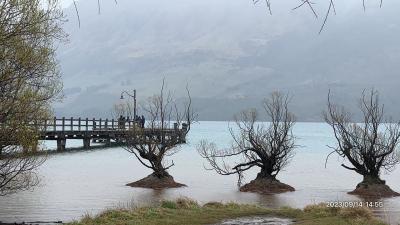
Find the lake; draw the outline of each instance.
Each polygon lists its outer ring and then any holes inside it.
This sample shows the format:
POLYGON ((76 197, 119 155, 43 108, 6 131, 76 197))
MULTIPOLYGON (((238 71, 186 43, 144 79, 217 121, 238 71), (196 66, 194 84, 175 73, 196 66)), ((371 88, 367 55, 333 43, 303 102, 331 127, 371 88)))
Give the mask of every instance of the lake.
MULTIPOLYGON (((173 156, 175 166, 169 170, 177 182, 185 183, 189 187, 159 191, 125 186, 129 182, 135 181, 148 175, 152 172, 140 164, 134 156, 121 148, 108 148, 89 151, 71 152, 50 155, 44 165, 40 167, 39 174, 41 181, 40 185, 33 190, 19 193, 4 197, 0 197, 0 221, 6 222, 35 221, 39 220, 52 221, 59 220, 66 222, 79 219, 85 214, 95 214, 109 208, 136 205, 147 205, 156 203, 162 199, 175 199, 179 197, 188 197, 203 203, 210 201, 230 201, 259 204, 270 207, 279 207, 283 206, 302 207, 311 204, 333 201, 365 201, 359 197, 347 194, 361 181, 362 177, 341 167, 342 159, 332 155, 325 169, 325 158, 331 150, 326 146, 335 144, 331 131, 328 126, 322 123, 297 123, 293 133, 298 137, 297 144, 301 146, 296 151, 296 155, 289 166, 278 175, 278 179, 296 188, 296 192, 273 195, 263 195, 239 192, 236 185, 237 176, 221 176, 212 171, 205 170, 206 161, 200 157, 196 150, 196 144, 202 139, 207 139, 215 142, 221 147, 228 147, 231 141, 228 129, 228 122, 201 122, 194 125, 188 137, 188 144, 182 147, 181 151, 173 156)), ((374 209, 375 213, 386 221, 393 224, 400 221, 400 197, 374 200, 383 202, 383 208, 374 209)), ((382 174, 388 185, 396 191, 400 191, 400 170, 396 170, 390 174, 382 174)), ((245 182, 254 179, 258 171, 254 169, 246 174, 245 182)), ((67 142, 67 147, 77 147, 83 144, 79 141, 67 142)), ((48 141, 47 146, 54 149, 55 143, 48 141)))

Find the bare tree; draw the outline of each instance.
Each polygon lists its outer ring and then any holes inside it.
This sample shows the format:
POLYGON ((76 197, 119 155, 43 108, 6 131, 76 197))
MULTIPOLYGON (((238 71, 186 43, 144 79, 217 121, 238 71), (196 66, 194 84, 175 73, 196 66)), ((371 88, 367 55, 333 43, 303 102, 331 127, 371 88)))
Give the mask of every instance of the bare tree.
POLYGON ((185 138, 190 129, 195 117, 192 107, 190 93, 188 88, 186 89, 188 97, 186 102, 182 104, 178 104, 174 98, 172 92, 165 90, 165 83, 163 81, 160 93, 152 97, 142 106, 147 115, 145 127, 136 126, 127 132, 126 145, 126 150, 135 155, 142 165, 154 171, 150 176, 140 181, 130 184, 130 186, 141 186, 153 188, 157 188, 181 186, 180 184, 174 182, 172 176, 166 171, 174 165, 174 162, 166 162, 166 156, 172 156, 180 150, 180 145, 185 143, 185 138))
POLYGON ((214 170, 219 174, 224 175, 238 174, 238 185, 240 187, 244 172, 254 167, 258 167, 260 170, 256 179, 240 188, 241 191, 251 191, 265 193, 291 191, 295 191, 291 186, 280 183, 276 177, 289 162, 294 155, 295 143, 295 138, 292 133, 292 129, 295 123, 295 118, 293 114, 289 112, 288 106, 289 102, 289 97, 278 92, 273 92, 269 98, 265 100, 263 106, 270 122, 268 125, 260 121, 259 115, 255 109, 245 111, 235 118, 238 132, 230 128, 231 135, 233 139, 233 143, 230 149, 217 149, 214 143, 210 143, 206 141, 202 141, 198 147, 199 154, 206 159, 214 170), (231 166, 227 161, 229 157, 240 161, 231 166))
MULTIPOLYGON (((300 8, 307 7, 316 19, 320 19, 319 13, 315 6, 316 2, 315 1, 305 0, 299 0, 299 3, 292 8, 292 10, 296 10, 300 8)), ((336 13, 335 0, 327 0, 328 4, 327 10, 323 12, 324 16, 321 18, 323 18, 322 23, 320 27, 319 34, 322 32, 327 22, 330 15, 336 15, 336 13)), ((270 15, 272 15, 272 0, 250 0, 254 3, 252 4, 257 4, 261 2, 264 2, 270 15)), ((73 0, 73 3, 78 21, 78 25, 80 28, 81 23, 78 9, 77 2, 76 0, 73 0)), ((98 14, 101 14, 101 7, 100 0, 98 0, 97 4, 98 10, 98 14)), ((362 0, 362 5, 364 12, 366 9, 366 1, 362 0)), ((383 4, 383 0, 377 0, 379 3, 379 7, 382 8, 383 4)), ((115 4, 118 4, 117 0, 114 0, 115 4)))
POLYGON ((111 109, 111 114, 112 118, 117 118, 120 116, 125 116, 134 119, 133 110, 134 106, 132 102, 126 101, 126 102, 115 104, 114 105, 112 111, 111 109))
POLYGON ((0 196, 3 196, 30 189, 38 184, 39 180, 36 174, 36 169, 45 161, 46 157, 35 155, 34 152, 37 151, 38 142, 37 137, 40 129, 33 126, 29 123, 24 123, 24 121, 7 121, 7 123, 1 123, 0 128, 0 196))
POLYGON ((20 191, 27 190, 35 186, 40 182, 36 174, 36 169, 45 161, 46 157, 44 156, 33 155, 25 153, 22 153, 15 148, 8 147, 4 149, 3 148, 3 152, 0 156, 1 163, 0 164, 0 196, 12 194, 20 191))
POLYGON ((380 179, 381 170, 392 171, 399 162, 399 156, 398 145, 400 138, 400 126, 399 122, 394 123, 390 119, 384 120, 384 106, 379 103, 379 96, 378 92, 372 89, 367 95, 364 90, 358 106, 363 114, 362 123, 358 123, 352 122, 351 114, 343 108, 333 104, 330 97, 330 92, 328 95, 328 111, 324 113, 324 119, 332 128, 338 145, 331 147, 334 151, 330 154, 336 153, 348 161, 351 165, 342 164, 342 167, 355 172, 363 176, 363 181, 357 185, 357 189, 352 193, 356 194, 375 195, 399 195, 385 185, 385 181, 380 179), (382 186, 376 189, 376 185, 382 186))
MULTIPOLYGON (((330 15, 336 15, 335 0, 327 0, 328 5, 327 10, 322 14, 324 14, 321 27, 320 28, 319 32, 320 34, 323 30, 327 22, 330 15)), ((299 0, 299 3, 291 10, 296 10, 300 8, 306 7, 310 9, 310 12, 314 15, 316 19, 320 18, 319 14, 315 7, 316 2, 315 1, 305 0, 299 0)), ((257 0, 252 0, 253 3, 256 4, 260 2, 265 2, 265 4, 270 14, 272 15, 272 0, 267 0, 263 1, 257 0)), ((362 0, 362 7, 365 12, 366 8, 365 0, 362 0)), ((383 0, 375 0, 379 2, 379 7, 381 8, 383 4, 383 0)))

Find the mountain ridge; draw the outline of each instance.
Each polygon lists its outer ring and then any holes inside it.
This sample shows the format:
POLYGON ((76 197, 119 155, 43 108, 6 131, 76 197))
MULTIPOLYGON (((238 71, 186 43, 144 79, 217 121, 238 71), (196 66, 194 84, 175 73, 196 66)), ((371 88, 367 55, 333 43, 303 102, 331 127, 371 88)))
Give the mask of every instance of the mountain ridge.
MULTIPOLYGON (((198 110, 200 120, 230 120, 241 110, 251 107, 260 107, 262 99, 273 91, 281 91, 293 96, 291 108, 300 121, 322 121, 321 113, 326 107, 327 92, 330 88, 338 103, 345 105, 358 118, 356 102, 363 89, 374 88, 380 91, 382 100, 389 115, 400 119, 400 110, 396 87, 400 84, 399 70, 400 48, 396 41, 400 39, 400 24, 395 19, 397 2, 387 2, 381 10, 372 4, 365 13, 356 5, 337 5, 338 15, 329 17, 328 23, 321 35, 317 35, 321 20, 315 20, 306 8, 290 12, 291 7, 288 3, 276 4, 272 16, 268 15, 263 5, 254 6, 250 2, 175 0, 166 3, 160 0, 150 1, 118 1, 117 6, 111 1, 102 3, 100 16, 95 2, 80 0, 78 6, 82 24, 79 29, 73 7, 65 10, 70 22, 65 24, 65 29, 70 35, 70 42, 57 51, 63 73, 65 101, 54 106, 56 114, 62 116, 109 116, 112 105, 118 101, 121 91, 137 89, 139 101, 143 101, 152 94, 157 93, 163 78, 167 81, 168 87, 173 90, 178 98, 184 96, 186 83, 190 85, 194 106, 198 110)), ((318 12, 324 12, 324 5, 318 12)))

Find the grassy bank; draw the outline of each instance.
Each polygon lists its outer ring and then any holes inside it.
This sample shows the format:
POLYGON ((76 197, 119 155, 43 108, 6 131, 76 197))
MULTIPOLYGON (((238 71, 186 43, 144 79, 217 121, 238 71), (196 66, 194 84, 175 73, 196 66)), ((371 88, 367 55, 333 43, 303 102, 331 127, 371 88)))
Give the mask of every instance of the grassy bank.
POLYGON ((111 225, 117 224, 120 225, 131 225, 135 224, 146 225, 161 225, 172 224, 176 225, 201 224, 210 224, 217 223, 225 219, 250 216, 275 216, 285 218, 292 218, 297 224, 312 225, 316 224, 337 225, 351 224, 356 225, 376 225, 384 223, 374 218, 372 214, 368 209, 360 208, 349 208, 345 209, 333 208, 328 208, 323 205, 314 205, 306 207, 304 210, 290 208, 270 209, 254 205, 247 205, 231 203, 225 204, 214 202, 206 204, 202 206, 198 205, 197 202, 187 199, 179 199, 176 201, 163 201, 158 207, 147 207, 127 209, 118 209, 106 211, 95 217, 86 216, 79 222, 70 223, 70 225, 90 225, 94 224, 111 225))

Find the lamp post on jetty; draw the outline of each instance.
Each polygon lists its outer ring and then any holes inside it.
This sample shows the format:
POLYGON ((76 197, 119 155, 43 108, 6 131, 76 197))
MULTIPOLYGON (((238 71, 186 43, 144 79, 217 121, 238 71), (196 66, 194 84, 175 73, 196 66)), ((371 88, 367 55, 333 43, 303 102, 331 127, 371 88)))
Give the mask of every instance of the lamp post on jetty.
POLYGON ((135 119, 137 114, 136 101, 137 103, 136 98, 136 90, 133 90, 133 95, 126 91, 122 91, 121 93, 121 97, 119 98, 123 100, 124 98, 124 94, 126 94, 134 99, 134 117, 135 119))

